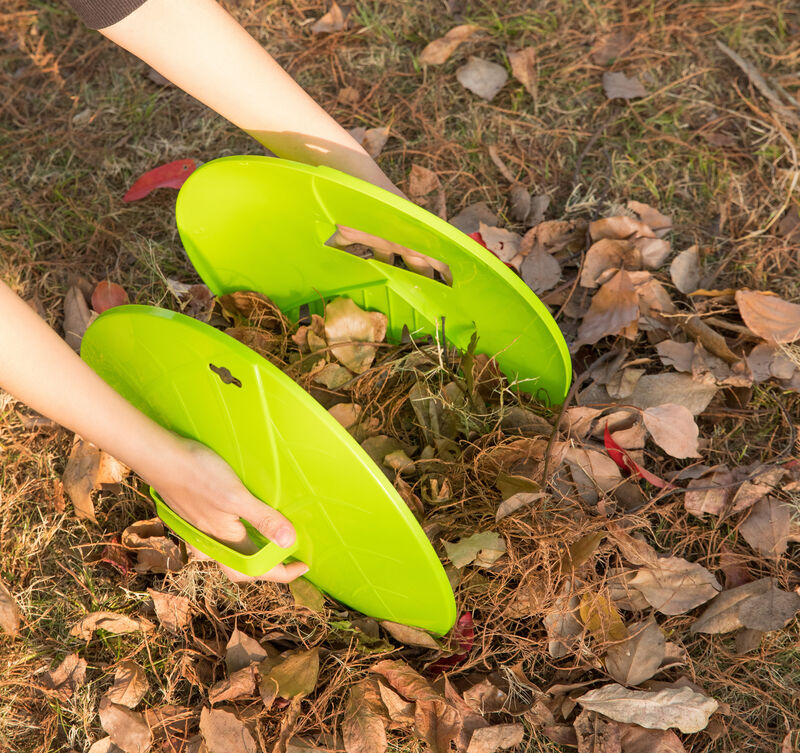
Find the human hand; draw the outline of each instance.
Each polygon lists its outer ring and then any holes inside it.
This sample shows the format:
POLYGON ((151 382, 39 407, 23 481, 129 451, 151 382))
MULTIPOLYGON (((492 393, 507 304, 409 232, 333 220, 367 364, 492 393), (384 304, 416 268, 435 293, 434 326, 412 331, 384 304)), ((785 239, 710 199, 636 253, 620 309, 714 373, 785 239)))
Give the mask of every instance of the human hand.
MULTIPOLYGON (((200 443, 176 436, 176 449, 170 461, 161 464, 155 474, 148 474, 146 481, 156 489, 170 508, 188 522, 217 539, 245 553, 254 552, 255 548, 239 518, 246 520, 270 540, 283 547, 288 547, 295 542, 295 532, 291 524, 285 517, 250 494, 232 469, 219 455, 200 443)), ((264 581, 289 582, 309 571, 303 562, 294 562, 286 565, 280 564, 261 576, 250 577, 219 563, 222 570, 232 582, 264 581)), ((187 545, 198 559, 212 559, 194 547, 187 545)))

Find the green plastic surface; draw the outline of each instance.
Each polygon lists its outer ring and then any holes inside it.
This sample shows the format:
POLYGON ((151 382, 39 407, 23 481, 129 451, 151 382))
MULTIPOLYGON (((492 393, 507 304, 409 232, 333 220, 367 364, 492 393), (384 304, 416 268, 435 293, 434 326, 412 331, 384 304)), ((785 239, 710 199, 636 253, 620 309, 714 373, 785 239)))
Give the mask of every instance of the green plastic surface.
POLYGON ((496 358, 501 369, 523 389, 557 405, 564 401, 572 374, 566 342, 549 312, 522 280, 485 249, 451 225, 414 204, 366 182, 325 167, 314 167, 269 157, 229 157, 207 163, 191 174, 177 197, 176 218, 182 241, 197 271, 216 295, 251 289, 268 296, 296 322, 305 304, 312 313, 323 313, 324 300, 344 294, 366 309, 383 311, 389 317, 389 340, 398 341, 406 324, 412 333, 434 334, 444 320, 445 338, 463 350, 477 330, 479 351, 496 358), (452 272, 452 286, 373 259, 365 259, 326 245, 338 223, 407 247, 447 264, 452 272))
POLYGON ((285 551, 259 536, 253 536, 261 551, 245 556, 190 526, 156 497, 159 515, 177 533, 204 552, 246 574, 259 575, 289 555, 310 565, 307 578, 333 597, 373 617, 417 626, 442 634, 452 627, 456 615, 453 594, 439 559, 415 518, 383 474, 340 424, 298 385, 251 349, 210 326, 180 314, 145 306, 121 306, 105 312, 86 330, 80 354, 104 380, 136 406, 166 428, 207 445, 225 459, 255 496, 290 518, 298 535, 295 548, 285 551), (219 377, 222 368, 242 386, 219 377))

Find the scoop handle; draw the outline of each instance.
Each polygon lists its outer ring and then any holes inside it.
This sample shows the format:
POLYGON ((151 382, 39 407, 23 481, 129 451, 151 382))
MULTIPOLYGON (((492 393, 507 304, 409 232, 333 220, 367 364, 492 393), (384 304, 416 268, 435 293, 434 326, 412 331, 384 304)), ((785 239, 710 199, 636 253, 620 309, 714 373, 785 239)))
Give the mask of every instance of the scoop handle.
POLYGON ((187 522, 168 506, 154 488, 150 487, 150 494, 154 501, 159 518, 175 533, 185 541, 216 561, 248 576, 261 576, 292 555, 299 546, 297 538, 292 546, 284 548, 266 538, 246 520, 241 520, 252 542, 259 547, 255 553, 245 554, 221 542, 187 522))

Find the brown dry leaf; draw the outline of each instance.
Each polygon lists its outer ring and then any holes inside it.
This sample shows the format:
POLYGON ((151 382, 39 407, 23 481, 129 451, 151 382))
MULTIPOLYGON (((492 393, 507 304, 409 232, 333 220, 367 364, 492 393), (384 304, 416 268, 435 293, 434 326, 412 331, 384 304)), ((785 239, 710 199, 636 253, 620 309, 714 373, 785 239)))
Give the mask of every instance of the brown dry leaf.
POLYGON ((121 539, 123 546, 136 551, 137 555, 136 571, 140 573, 154 572, 163 573, 180 570, 185 563, 179 545, 165 536, 166 530, 158 517, 148 520, 138 521, 125 529, 122 534, 121 539))
POLYGON ((118 484, 129 474, 129 469, 118 461, 92 444, 75 435, 71 452, 62 478, 63 488, 68 494, 73 504, 76 516, 81 519, 88 519, 96 522, 92 493, 106 484, 118 484))
POLYGON ((786 626, 800 610, 800 593, 782 591, 773 580, 767 590, 742 603, 739 608, 739 617, 745 628, 763 632, 779 629, 786 626))
POLYGON ((735 297, 741 316, 748 328, 755 334, 771 343, 792 343, 800 338, 800 305, 788 302, 777 296, 767 292, 742 290, 736 292, 735 297))
POLYGON ((615 61, 629 48, 633 41, 634 37, 630 32, 623 30, 607 33, 598 38, 597 42, 593 50, 590 54, 592 61, 597 65, 607 65, 615 61))
POLYGON ((461 568, 478 560, 478 564, 492 563, 506 552, 506 544, 500 535, 494 532, 481 532, 460 539, 456 542, 444 542, 445 549, 448 557, 456 568, 461 568))
POLYGON ((535 98, 536 94, 536 74, 535 70, 536 52, 534 47, 527 47, 520 50, 513 50, 509 49, 506 53, 512 70, 512 74, 523 86, 530 95, 535 98))
POLYGON ((329 363, 312 376, 313 381, 323 385, 329 389, 335 390, 341 387, 353 378, 352 373, 347 369, 339 364, 329 363))
POLYGON ((591 691, 576 699, 580 705, 587 709, 595 711, 618 722, 631 723, 653 729, 666 729, 674 727, 687 734, 697 732, 705 728, 711 715, 718 709, 718 702, 687 687, 668 687, 656 692, 631 690, 615 683, 591 691))
POLYGON ((679 253, 671 263, 670 268, 670 275, 673 283, 681 293, 688 294, 697 290, 700 284, 701 274, 699 251, 698 246, 694 245, 689 248, 679 253))
POLYGON ((313 691, 316 686, 319 670, 319 648, 314 648, 309 650, 296 652, 273 667, 268 675, 277 683, 279 696, 287 699, 307 695, 313 691))
POLYGON ((64 302, 64 318, 63 322, 64 338, 68 345, 75 351, 79 352, 82 338, 88 326, 97 315, 90 311, 85 296, 78 286, 73 285, 67 291, 64 302))
POLYGON ((601 286, 593 298, 589 309, 579 327, 575 348, 589 344, 594 344, 604 337, 622 333, 628 336, 628 327, 636 324, 639 318, 638 298, 628 273, 624 270, 619 270, 613 278, 601 286))
POLYGON ((437 701, 443 698, 431 685, 427 680, 401 660, 383 660, 372 666, 370 670, 383 676, 398 693, 410 701, 437 701))
POLYGON ((673 457, 678 458, 700 457, 698 450, 699 429, 690 411, 684 406, 671 403, 666 403, 661 405, 648 408, 642 414, 644 424, 655 442, 666 452, 673 457))
POLYGON ((562 574, 567 574, 571 571, 577 570, 593 556, 606 534, 601 531, 590 533, 585 535, 570 545, 562 556, 559 563, 558 572, 562 574))
POLYGON ((353 403, 338 403, 330 408, 329 412, 345 429, 349 429, 357 424, 362 411, 361 405, 353 403))
POLYGON ((486 202, 482 201, 468 205, 457 214, 449 219, 448 222, 465 234, 470 234, 478 231, 481 223, 491 226, 496 226, 500 218, 490 210, 486 202))
POLYGON ((627 202, 627 207, 638 215, 640 219, 652 229, 658 238, 662 238, 672 229, 672 221, 670 217, 662 213, 650 205, 636 201, 631 200, 627 202))
POLYGON ((364 680, 350 688, 342 726, 342 735, 346 753, 384 753, 388 746, 384 724, 380 717, 375 713, 367 699, 364 680))
POLYGON ((606 454, 590 449, 580 449, 576 447, 568 447, 563 457, 569 468, 578 493, 586 503, 592 505, 596 504, 600 496, 598 491, 608 493, 615 489, 622 481, 620 470, 614 461, 606 454))
POLYGON ((255 666, 252 664, 233 673, 227 678, 218 682, 209 689, 208 696, 211 705, 225 701, 229 701, 236 700, 243 697, 249 697, 255 694, 256 681, 255 674, 255 666))
POLYGON ((350 129, 349 133, 364 149, 372 159, 377 159, 389 138, 390 132, 389 126, 383 127, 375 127, 367 129, 360 127, 350 129))
POLYGON ((66 656, 56 669, 44 674, 44 681, 48 688, 54 691, 56 696, 62 700, 69 700, 77 688, 84 684, 87 665, 86 660, 79 657, 73 653, 66 656))
POLYGON ((101 629, 114 634, 121 634, 139 631, 144 632, 151 632, 155 626, 148 620, 142 617, 136 617, 104 611, 89 613, 71 628, 70 635, 85 640, 90 640, 95 630, 101 629))
POLYGON ((0 580, 0 629, 12 637, 18 636, 21 616, 19 608, 13 595, 7 588, 4 583, 0 580))
POLYGON ((441 182, 437 174, 429 169, 417 164, 412 164, 409 176, 409 196, 416 201, 441 188, 441 182))
POLYGON ((564 583, 559 594, 554 603, 553 610, 545 615, 543 620, 548 636, 548 651, 553 658, 560 658, 569 654, 575 638, 583 633, 583 628, 577 617, 580 600, 577 595, 572 594, 571 579, 567 578, 564 583))
POLYGON ((654 238, 655 234, 649 226, 638 220, 625 215, 621 215, 592 221, 589 226, 589 231, 592 241, 597 241, 604 238, 623 240, 635 240, 639 238, 654 238))
POLYGON ((491 101, 503 87, 508 79, 508 74, 503 66, 472 56, 466 65, 460 67, 456 72, 456 77, 461 85, 486 101, 491 101))
POLYGON ((631 241, 603 238, 592 244, 587 253, 581 270, 580 285, 589 289, 598 287, 598 281, 607 274, 610 270, 624 268, 630 270, 638 270, 641 266, 641 253, 631 241))
POLYGON ((530 253, 525 256, 520 266, 520 274, 523 280, 531 289, 535 293, 539 294, 550 290, 556 286, 561 279, 562 273, 560 264, 556 258, 541 247, 537 245, 530 253))
POLYGON ((389 621, 381 621, 380 624, 393 638, 402 644, 437 650, 441 647, 434 638, 428 633, 421 629, 412 627, 389 621))
POLYGON ((713 575, 705 568, 697 563, 693 563, 678 557, 662 557, 654 565, 640 568, 633 577, 628 579, 628 585, 634 587, 644 595, 650 605, 663 614, 671 615, 682 614, 710 600, 721 590, 721 586, 713 575))
POLYGON ((586 593, 580 598, 579 612, 582 623, 595 640, 602 645, 611 641, 623 641, 629 636, 620 615, 607 593, 586 593))
POLYGON ((681 343, 671 340, 664 340, 656 345, 656 349, 661 359, 665 366, 672 366, 675 370, 687 373, 692 373, 692 363, 695 349, 695 345, 691 342, 681 343))
POLYGON ((512 495, 501 503, 498 507, 495 516, 497 522, 512 514, 516 511, 533 503, 535 501, 547 497, 547 494, 542 492, 519 492, 512 495))
POLYGON ((671 253, 671 247, 670 243, 662 239, 656 238, 637 238, 633 243, 639 251, 642 265, 646 269, 654 270, 660 268, 671 253))
POLYGON ((415 704, 404 699, 392 689, 383 683, 378 683, 378 688, 381 699, 389 714, 391 720, 401 727, 408 727, 414 723, 414 714, 415 704))
POLYGON ((336 2, 333 0, 329 11, 311 25, 311 31, 314 33, 332 33, 344 30, 346 19, 346 15, 336 2))
POLYGON ((635 725, 620 725, 622 753, 686 753, 686 749, 676 734, 670 730, 656 730, 648 729, 635 725))
MULTIPOLYGON (((621 733, 620 726, 615 722, 606 720, 594 711, 583 710, 576 718, 573 725, 577 741, 578 753, 621 753, 620 741, 621 733)), ((570 699, 564 702, 574 706, 574 702, 570 699)))
POLYGON ((324 606, 325 598, 322 592, 313 584, 305 578, 297 578, 288 585, 294 599, 295 605, 305 607, 312 611, 320 613, 324 611, 324 606))
POLYGON ((654 566, 658 561, 658 556, 655 550, 648 544, 644 541, 629 534, 618 527, 612 520, 607 525, 609 533, 609 537, 617 544, 623 557, 629 562, 635 565, 654 566))
POLYGON ((731 485, 736 479, 735 474, 722 465, 708 475, 704 475, 700 478, 690 480, 684 498, 684 505, 687 511, 699 518, 707 514, 719 516, 727 510, 733 493, 731 485))
POLYGON ((211 709, 203 708, 200 717, 200 733, 209 753, 255 753, 258 749, 255 741, 248 727, 232 713, 221 709, 211 709))
POLYGON ((494 753, 499 750, 513 748, 522 742, 525 730, 522 724, 501 724, 476 729, 471 736, 467 753, 494 753))
POLYGON ((132 661, 122 661, 116 669, 114 682, 111 688, 106 692, 105 698, 114 703, 134 709, 148 691, 148 682, 144 671, 139 665, 132 661))
POLYGON ((267 652, 255 639, 245 634, 237 628, 233 632, 226 646, 226 656, 225 658, 227 670, 229 675, 249 665, 254 662, 259 662, 267 657, 267 652))
POLYGON ((618 72, 607 72, 603 74, 602 82, 604 91, 608 99, 614 99, 619 98, 628 100, 647 96, 647 91, 641 83, 637 76, 628 77, 624 73, 618 72))
POLYGON ((191 608, 188 598, 178 595, 159 592, 152 589, 147 590, 153 600, 156 614, 160 624, 171 633, 178 633, 189 625, 191 617, 191 608))
POLYGON ((518 234, 499 227, 490 227, 481 222, 479 226, 479 231, 484 242, 488 249, 504 262, 510 262, 519 252, 522 239, 518 234))
POLYGON ((417 733, 427 744, 432 753, 449 753, 451 741, 458 737, 460 730, 460 717, 458 712, 443 698, 433 701, 417 701, 415 712, 415 725, 417 733))
POLYGON ((753 506, 747 518, 739 527, 739 531, 751 547, 762 555, 769 557, 778 557, 786 551, 790 535, 793 514, 791 505, 784 503, 773 497, 768 497, 761 500, 753 506))
POLYGON ((668 373, 658 374, 647 374, 641 377, 628 401, 629 403, 642 410, 666 403, 675 403, 684 406, 689 409, 693 416, 697 416, 705 410, 718 390, 717 386, 713 384, 702 384, 695 381, 688 374, 668 373))
POLYGON ((100 702, 99 711, 100 722, 102 727, 109 735, 113 743, 127 753, 145 753, 150 750, 152 743, 152 734, 142 714, 133 711, 127 707, 112 703, 108 698, 104 697, 100 702))
POLYGON ((461 43, 468 39, 475 33, 480 30, 480 27, 471 25, 459 25, 449 30, 444 36, 429 43, 421 52, 418 59, 420 64, 425 65, 440 65, 446 62, 461 43))
POLYGON ((362 373, 368 369, 374 360, 376 351, 374 345, 360 344, 379 342, 384 339, 386 330, 386 316, 378 312, 366 312, 359 307, 351 299, 342 297, 327 304, 325 308, 325 335, 333 356, 337 358, 342 364, 355 373, 362 373))
POLYGON ((649 679, 660 670, 665 654, 666 638, 654 620, 631 624, 628 628, 629 638, 622 642, 609 647, 606 657, 606 669, 612 678, 623 685, 638 685, 649 679))
POLYGON ((93 743, 90 747, 88 753, 124 753, 121 748, 120 748, 113 743, 110 736, 108 736, 93 743))

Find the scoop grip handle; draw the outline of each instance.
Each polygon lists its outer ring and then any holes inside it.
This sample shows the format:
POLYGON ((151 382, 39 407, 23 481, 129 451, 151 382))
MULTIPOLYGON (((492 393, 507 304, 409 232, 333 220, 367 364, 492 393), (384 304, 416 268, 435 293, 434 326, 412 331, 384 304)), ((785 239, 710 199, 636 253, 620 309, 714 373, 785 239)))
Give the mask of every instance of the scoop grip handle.
POLYGON ((298 548, 297 538, 292 546, 284 548, 266 538, 246 520, 241 520, 251 540, 259 549, 253 553, 245 554, 221 542, 187 522, 168 506, 154 488, 150 487, 150 494, 154 501, 159 518, 175 533, 185 541, 216 561, 248 576, 261 576, 292 555, 298 548))

